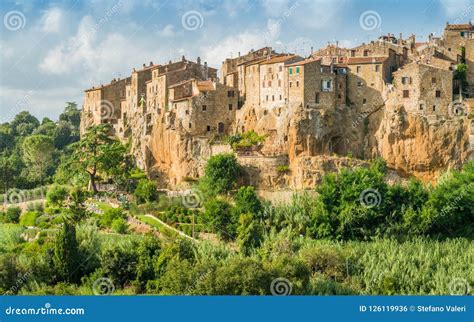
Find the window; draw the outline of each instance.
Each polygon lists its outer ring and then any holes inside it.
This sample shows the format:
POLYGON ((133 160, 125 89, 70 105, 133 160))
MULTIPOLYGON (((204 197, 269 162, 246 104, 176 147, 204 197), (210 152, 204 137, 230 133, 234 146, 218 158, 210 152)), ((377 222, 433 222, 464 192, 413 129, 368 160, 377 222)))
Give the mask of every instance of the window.
POLYGON ((362 87, 363 86, 363 82, 362 81, 358 81, 357 83, 357 87, 362 87))
POLYGON ((424 110, 424 104, 420 104, 419 107, 420 112, 421 111, 424 110))
POLYGON ((289 73, 291 76, 292 72, 292 67, 290 67, 289 69, 289 73))
POLYGON ((432 84, 435 84, 436 82, 436 78, 434 77, 433 76, 431 80, 432 84))
POLYGON ((188 127, 191 128, 192 126, 191 122, 190 124, 189 122, 188 127))
POLYGON ((377 64, 375 66, 375 72, 379 72, 380 68, 380 66, 381 65, 377 64))
POLYGON ((265 88, 265 81, 262 82, 262 87, 265 88))
POLYGON ((363 56, 366 56, 364 57, 368 56, 368 50, 364 50, 363 52, 363 56))
POLYGON ((279 78, 278 83, 278 87, 281 87, 281 80, 279 78))
POLYGON ((279 99, 281 102, 282 99, 282 95, 279 95, 279 99))
POLYGON ((364 106, 365 105, 367 101, 364 97, 363 102, 364 106))
POLYGON ((315 103, 318 104, 320 103, 320 94, 319 93, 315 93, 315 103))
POLYGON ((403 78, 402 76, 401 82, 402 80, 402 84, 406 85, 406 84, 410 83, 410 77, 404 76, 403 78))
POLYGON ((440 90, 436 90, 435 94, 436 96, 436 98, 440 98, 441 96, 441 91, 440 90))
POLYGON ((266 101, 268 101, 269 97, 270 96, 266 95, 266 101))
POLYGON ((296 74, 299 74, 300 70, 300 67, 296 67, 296 74))
POLYGON ((403 98, 409 98, 409 90, 403 90, 403 98))
POLYGON ((272 86, 272 82, 270 81, 268 81, 268 87, 271 87, 272 86))
POLYGON ((332 80, 321 80, 321 90, 324 91, 331 91, 332 89, 332 80))
POLYGON ((229 110, 232 110, 233 108, 233 104, 229 104, 228 106, 229 110))
POLYGON ((351 57, 355 57, 356 55, 356 50, 351 50, 351 57))
POLYGON ((283 68, 283 66, 279 66, 279 72, 282 72, 283 68))
POLYGON ((296 81, 296 87, 299 87, 299 81, 296 81))
POLYGON ((268 68, 268 73, 271 73, 272 71, 271 67, 268 68))
POLYGON ((432 111, 436 111, 436 106, 434 104, 432 107, 432 111))
POLYGON ((291 89, 292 86, 292 82, 289 82, 289 86, 291 89))
POLYGON ((228 91, 228 97, 234 97, 234 91, 228 91))
POLYGON ((202 105, 202 111, 207 111, 207 105, 202 105))
POLYGON ((211 130, 211 128, 208 124, 206 128, 207 132, 210 132, 211 130))
POLYGON ((357 66, 356 68, 356 72, 358 75, 361 71, 361 66, 357 66))
POLYGON ((272 97, 272 101, 275 101, 275 98, 273 94, 272 97))
POLYGON ((187 115, 189 115, 189 110, 186 110, 185 113, 187 115))

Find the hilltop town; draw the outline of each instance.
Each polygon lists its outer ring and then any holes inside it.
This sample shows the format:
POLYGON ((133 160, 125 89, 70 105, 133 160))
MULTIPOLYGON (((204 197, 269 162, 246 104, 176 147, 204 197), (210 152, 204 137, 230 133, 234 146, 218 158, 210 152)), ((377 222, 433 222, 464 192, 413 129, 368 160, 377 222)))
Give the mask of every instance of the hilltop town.
POLYGON ((336 43, 312 52, 310 56, 303 57, 290 53, 279 53, 268 46, 233 58, 226 58, 219 72, 198 57, 195 62, 182 57, 181 61, 156 64, 152 62, 132 71, 131 76, 123 79, 113 79, 109 84, 97 85, 85 91, 81 122, 82 134, 89 126, 106 123, 112 125, 114 135, 124 142, 129 142, 139 167, 164 187, 175 187, 201 177, 206 160, 212 155, 233 150, 246 171, 246 182, 264 190, 291 188, 298 189, 315 186, 324 174, 346 166, 359 165, 374 157, 383 157, 396 177, 415 176, 425 181, 433 181, 446 169, 458 167, 473 157, 474 139, 474 27, 470 22, 466 24, 446 24, 442 37, 428 36, 427 41, 419 43, 413 35, 407 38, 390 34, 352 48, 342 48, 336 43), (233 148, 225 138, 254 131, 265 139, 260 144, 233 148))

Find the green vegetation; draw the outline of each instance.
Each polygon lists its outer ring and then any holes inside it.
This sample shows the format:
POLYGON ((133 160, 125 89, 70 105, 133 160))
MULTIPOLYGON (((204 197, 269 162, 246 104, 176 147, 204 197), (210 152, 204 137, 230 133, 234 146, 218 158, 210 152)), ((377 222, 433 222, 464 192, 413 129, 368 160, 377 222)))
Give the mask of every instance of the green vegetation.
POLYGON ((227 142, 231 145, 234 150, 249 148, 255 146, 257 146, 261 144, 265 141, 266 137, 264 136, 258 135, 255 131, 251 130, 241 134, 237 134, 227 137, 227 142))
MULTIPOLYGON (((270 295, 272 280, 286 278, 294 295, 371 294, 465 294, 474 284, 472 265, 474 258, 474 162, 466 163, 462 169, 446 173, 436 186, 425 185, 415 179, 403 184, 390 185, 385 182, 386 164, 377 159, 366 167, 347 169, 326 175, 315 190, 297 193, 287 202, 271 204, 260 199, 254 187, 242 186, 241 169, 234 154, 215 155, 208 160, 203 176, 193 188, 197 197, 158 195, 157 185, 136 168, 126 146, 109 136, 109 126, 92 127, 79 141, 71 136, 50 136, 60 124, 79 122, 73 108, 68 108, 57 123, 45 120, 41 123, 27 113, 21 113, 11 123, 0 126, 0 166, 8 175, 1 181, 5 190, 20 196, 20 189, 30 188, 40 192, 38 198, 23 197, 36 202, 7 207, 0 212, 0 292, 12 294, 93 294, 99 291, 92 286, 101 277, 113 284, 114 294, 270 295), (460 279, 465 287, 453 290, 451 283, 460 279), (115 187, 112 191, 100 191, 105 184, 115 187), (175 229, 190 236, 197 231, 193 239, 180 235, 175 229), (18 283, 18 275, 28 277, 18 283), (16 163, 17 169, 8 168, 16 163)), ((257 145, 264 139, 249 131, 239 139, 231 139, 236 148, 257 145)), ((12 195, 6 195, 2 200, 9 203, 12 195)), ((287 172, 286 165, 276 171, 287 172)))
POLYGON ((206 164, 204 177, 200 180, 200 186, 201 190, 206 192, 206 194, 213 195, 228 193, 236 187, 237 182, 240 172, 240 167, 234 154, 220 154, 211 157, 206 164))

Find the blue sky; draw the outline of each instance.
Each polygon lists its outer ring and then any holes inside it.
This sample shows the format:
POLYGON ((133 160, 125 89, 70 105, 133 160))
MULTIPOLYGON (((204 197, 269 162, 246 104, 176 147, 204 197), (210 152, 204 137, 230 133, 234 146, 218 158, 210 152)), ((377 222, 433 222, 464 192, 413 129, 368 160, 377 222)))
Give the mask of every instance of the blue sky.
POLYGON ((266 1, 238 0, 157 0, 99 0, 79 1, 1 0, 0 13, 3 23, 0 28, 0 122, 10 121, 17 112, 28 110, 40 119, 45 116, 56 119, 63 109, 66 101, 75 101, 81 107, 83 90, 92 86, 109 82, 112 78, 128 76, 133 68, 149 62, 160 63, 179 59, 183 55, 192 60, 199 56, 211 66, 219 68, 222 59, 269 44, 280 51, 288 51, 303 55, 309 54, 311 47, 318 48, 336 40, 349 47, 375 39, 381 34, 402 32, 405 37, 413 32, 421 41, 431 32, 439 35, 447 21, 466 22, 474 16, 474 0, 338 0, 271 0, 266 1))

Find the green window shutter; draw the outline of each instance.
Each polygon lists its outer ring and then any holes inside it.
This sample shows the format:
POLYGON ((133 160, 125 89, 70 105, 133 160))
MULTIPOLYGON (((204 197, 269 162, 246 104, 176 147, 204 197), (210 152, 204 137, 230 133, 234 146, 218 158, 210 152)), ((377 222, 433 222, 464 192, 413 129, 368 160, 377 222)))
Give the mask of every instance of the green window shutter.
POLYGON ((290 76, 292 73, 292 68, 290 66, 289 71, 290 76))
POLYGON ((296 74, 299 74, 300 70, 300 68, 298 67, 296 67, 296 74))

